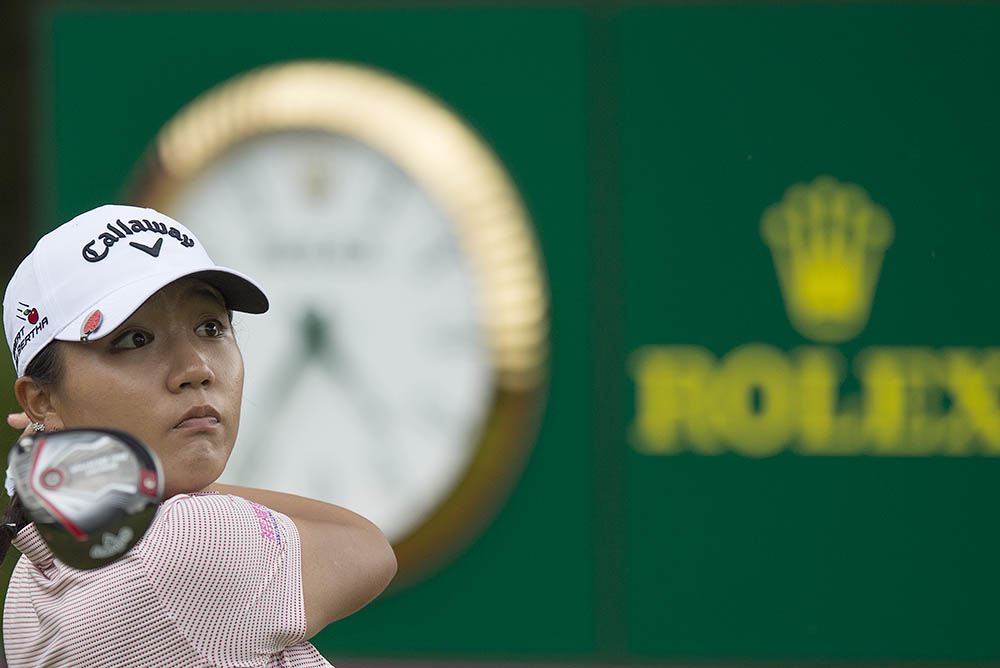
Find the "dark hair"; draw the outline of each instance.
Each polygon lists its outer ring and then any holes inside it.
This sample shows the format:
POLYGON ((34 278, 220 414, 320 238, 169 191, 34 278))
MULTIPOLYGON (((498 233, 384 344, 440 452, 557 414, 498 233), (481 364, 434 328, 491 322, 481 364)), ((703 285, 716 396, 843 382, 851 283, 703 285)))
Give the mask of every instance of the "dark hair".
MULTIPOLYGON (((58 385, 62 377, 62 360, 56 341, 52 341, 43 348, 31 361, 26 368, 25 375, 30 377, 37 383, 44 386, 58 385)), ((28 522, 23 506, 16 492, 8 503, 0 530, 0 563, 5 558, 13 538, 28 522)))
POLYGON ((37 383, 44 386, 50 386, 57 385, 61 380, 63 368, 62 357, 59 353, 57 341, 53 340, 39 351, 27 366, 24 374, 30 377, 37 383))
POLYGON ((28 524, 27 518, 22 504, 16 492, 8 504, 3 519, 3 523, 0 527, 0 563, 4 560, 10 547, 13 537, 23 528, 28 524))

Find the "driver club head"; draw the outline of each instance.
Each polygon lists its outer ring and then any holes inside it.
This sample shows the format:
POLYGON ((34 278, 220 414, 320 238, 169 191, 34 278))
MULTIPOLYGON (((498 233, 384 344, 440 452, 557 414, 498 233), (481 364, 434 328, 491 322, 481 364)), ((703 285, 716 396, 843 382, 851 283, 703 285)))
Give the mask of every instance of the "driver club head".
POLYGON ((27 435, 20 438, 11 449, 9 457, 16 490, 27 514, 57 559, 74 568, 89 569, 101 567, 122 556, 142 538, 151 523, 163 495, 163 478, 161 464, 153 452, 133 436, 117 430, 86 428, 27 435))

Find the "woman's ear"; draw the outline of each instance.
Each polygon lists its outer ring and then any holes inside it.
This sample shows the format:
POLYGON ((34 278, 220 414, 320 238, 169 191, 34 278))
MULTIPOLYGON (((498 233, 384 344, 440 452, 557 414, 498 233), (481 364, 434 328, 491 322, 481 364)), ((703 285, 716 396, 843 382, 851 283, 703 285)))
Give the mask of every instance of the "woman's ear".
POLYGON ((51 387, 42 385, 30 377, 22 376, 15 381, 14 388, 16 397, 22 408, 30 419, 34 422, 45 425, 48 430, 62 429, 63 425, 54 404, 51 387))

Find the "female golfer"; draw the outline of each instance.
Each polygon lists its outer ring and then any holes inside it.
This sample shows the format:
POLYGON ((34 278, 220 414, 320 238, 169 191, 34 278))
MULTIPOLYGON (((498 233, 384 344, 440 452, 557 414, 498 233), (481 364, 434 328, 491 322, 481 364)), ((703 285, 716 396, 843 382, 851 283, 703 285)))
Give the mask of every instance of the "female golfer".
MULTIPOLYGON (((394 554, 380 530, 361 517, 337 506, 277 492, 216 484, 232 451, 239 427, 244 366, 231 323, 232 310, 262 314, 269 307, 263 291, 244 274, 215 265, 194 235, 180 223, 151 209, 110 204, 82 214, 42 238, 14 274, 3 297, 4 327, 18 377, 13 388, 26 417, 12 416, 11 425, 29 421, 31 432, 88 426, 119 429, 137 436, 159 456, 164 471, 165 497, 147 534, 121 559, 103 568, 83 571, 69 568, 53 557, 32 524, 26 524, 15 494, 7 511, 7 530, 0 540, 3 554, 11 543, 22 552, 11 579, 4 608, 4 648, 10 666, 175 668, 247 666, 304 668, 330 665, 307 640, 328 624, 364 606, 385 588, 397 569, 394 554)), ((321 419, 315 406, 300 406, 296 420, 321 419)))

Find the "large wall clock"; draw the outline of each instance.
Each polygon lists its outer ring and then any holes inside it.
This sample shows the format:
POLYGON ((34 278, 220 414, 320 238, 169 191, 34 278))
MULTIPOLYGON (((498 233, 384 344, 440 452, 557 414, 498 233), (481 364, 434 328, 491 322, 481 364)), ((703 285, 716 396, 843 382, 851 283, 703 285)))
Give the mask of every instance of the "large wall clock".
POLYGON ((242 269, 262 282, 271 297, 272 310, 266 315, 236 321, 247 367, 242 426, 224 481, 283 490, 344 505, 374 520, 394 543, 400 563, 400 581, 412 581, 445 561, 483 526, 506 498, 533 440, 545 392, 548 362, 548 295, 542 263, 529 218, 514 185, 491 150, 456 115, 424 92, 390 75, 363 66, 325 61, 298 61, 263 67, 222 83, 191 102, 161 129, 139 167, 126 197, 178 218, 195 231, 217 262, 242 269))

